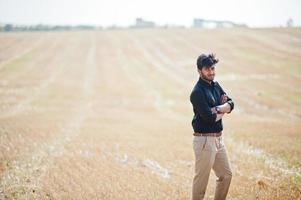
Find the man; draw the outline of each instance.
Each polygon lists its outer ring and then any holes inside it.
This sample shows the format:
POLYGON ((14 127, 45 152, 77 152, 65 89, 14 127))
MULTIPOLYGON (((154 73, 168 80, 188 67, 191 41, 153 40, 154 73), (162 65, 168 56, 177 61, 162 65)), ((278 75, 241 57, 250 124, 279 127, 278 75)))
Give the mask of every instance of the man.
POLYGON ((195 156, 195 174, 193 179, 192 196, 192 200, 197 200, 204 199, 205 194, 211 169, 213 169, 217 177, 214 200, 221 200, 226 199, 230 184, 232 175, 226 149, 223 142, 222 129, 223 131, 222 119, 226 113, 231 113, 234 107, 233 101, 226 94, 219 84, 214 80, 215 72, 215 66, 218 61, 213 54, 206 55, 201 53, 197 60, 197 70, 199 75, 199 79, 192 91, 190 98, 193 108, 194 116, 192 122, 194 133, 193 144, 193 148, 195 156))

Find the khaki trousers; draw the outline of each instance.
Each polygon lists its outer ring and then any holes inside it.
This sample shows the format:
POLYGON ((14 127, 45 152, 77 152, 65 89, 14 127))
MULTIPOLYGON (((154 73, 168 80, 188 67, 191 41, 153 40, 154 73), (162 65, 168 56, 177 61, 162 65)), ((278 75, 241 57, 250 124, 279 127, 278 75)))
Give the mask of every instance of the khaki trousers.
POLYGON ((226 199, 229 188, 231 182, 232 174, 230 166, 228 159, 227 152, 223 140, 223 136, 218 137, 202 136, 194 136, 193 141, 193 148, 195 156, 195 174, 193 179, 192 194, 192 200, 200 200, 204 199, 206 189, 208 182, 211 169, 213 169, 217 177, 216 184, 214 200, 222 200, 226 199))

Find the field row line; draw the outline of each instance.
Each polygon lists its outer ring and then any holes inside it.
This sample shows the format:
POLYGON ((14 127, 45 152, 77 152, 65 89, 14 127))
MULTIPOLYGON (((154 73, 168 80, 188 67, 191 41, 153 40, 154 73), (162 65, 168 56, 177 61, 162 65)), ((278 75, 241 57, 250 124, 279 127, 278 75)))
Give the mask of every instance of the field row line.
POLYGON ((13 56, 10 58, 0 63, 0 72, 2 68, 3 68, 9 63, 17 59, 22 57, 30 52, 40 45, 44 39, 44 37, 40 37, 40 38, 27 48, 23 50, 20 54, 13 56))
POLYGON ((65 145, 69 143, 76 138, 79 133, 82 126, 92 109, 94 102, 91 97, 95 94, 94 85, 96 70, 95 55, 94 34, 92 39, 91 37, 91 47, 88 53, 87 59, 86 63, 87 63, 85 78, 82 87, 82 93, 81 95, 83 100, 79 101, 78 106, 78 110, 73 116, 69 123, 61 129, 59 136, 52 141, 46 144, 35 150, 35 151, 31 156, 26 159, 22 160, 14 161, 12 167, 5 171, 1 179, 1 189, 0 193, 2 196, 5 195, 6 191, 10 191, 14 189, 9 187, 21 186, 27 188, 31 186, 35 186, 35 188, 39 188, 43 181, 43 176, 47 171, 54 163, 53 157, 55 156, 62 155, 64 150, 65 145))
POLYGON ((58 66, 58 68, 53 67, 52 71, 53 71, 50 75, 46 80, 43 80, 41 84, 31 89, 27 96, 24 100, 19 101, 17 104, 10 107, 6 110, 5 111, 1 111, 0 118, 5 118, 13 116, 19 113, 21 113, 25 111, 33 101, 37 99, 41 96, 42 92, 47 91, 46 88, 50 86, 51 84, 55 82, 59 75, 62 74, 64 67, 59 61, 63 58, 68 55, 67 50, 67 48, 64 48, 64 53, 63 55, 54 57, 52 61, 46 65, 48 66, 52 66, 50 65, 58 66))

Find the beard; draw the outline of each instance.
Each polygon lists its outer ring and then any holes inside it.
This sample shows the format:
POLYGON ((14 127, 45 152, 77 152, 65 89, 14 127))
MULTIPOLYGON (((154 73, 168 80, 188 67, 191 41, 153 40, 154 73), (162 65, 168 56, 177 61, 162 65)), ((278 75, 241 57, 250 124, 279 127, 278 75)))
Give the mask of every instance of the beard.
POLYGON ((204 75, 206 74, 201 73, 201 77, 205 80, 210 82, 214 80, 215 74, 208 76, 204 75))

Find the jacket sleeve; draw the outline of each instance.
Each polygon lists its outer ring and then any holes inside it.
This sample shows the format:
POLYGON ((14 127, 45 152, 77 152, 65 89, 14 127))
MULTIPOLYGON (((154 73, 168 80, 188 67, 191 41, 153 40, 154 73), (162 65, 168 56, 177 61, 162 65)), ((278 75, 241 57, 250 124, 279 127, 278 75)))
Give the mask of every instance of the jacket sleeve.
MULTIPOLYGON (((226 103, 228 103, 229 104, 231 109, 230 112, 227 113, 231 113, 234 108, 234 103, 232 99, 227 95, 227 98, 226 103)), ((219 84, 218 83, 219 89, 220 87, 221 93, 222 95, 227 93, 225 93, 225 92, 219 84)))
POLYGON ((206 100, 202 91, 200 90, 193 90, 190 96, 190 100, 197 114, 208 123, 215 123, 215 122, 217 115, 217 114, 211 112, 211 109, 208 104, 206 100))

